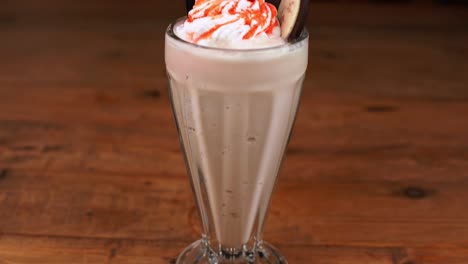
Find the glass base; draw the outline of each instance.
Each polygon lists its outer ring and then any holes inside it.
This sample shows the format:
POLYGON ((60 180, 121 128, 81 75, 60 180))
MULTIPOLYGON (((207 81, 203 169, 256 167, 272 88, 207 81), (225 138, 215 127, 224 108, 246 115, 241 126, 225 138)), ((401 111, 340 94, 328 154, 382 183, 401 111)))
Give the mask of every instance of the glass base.
POLYGON ((264 263, 275 264, 286 264, 288 263, 284 257, 272 246, 268 243, 262 242, 261 246, 257 246, 256 252, 244 252, 234 255, 223 254, 222 252, 218 254, 209 248, 203 240, 200 240, 193 243, 182 252, 177 259, 176 264, 260 264, 264 263))

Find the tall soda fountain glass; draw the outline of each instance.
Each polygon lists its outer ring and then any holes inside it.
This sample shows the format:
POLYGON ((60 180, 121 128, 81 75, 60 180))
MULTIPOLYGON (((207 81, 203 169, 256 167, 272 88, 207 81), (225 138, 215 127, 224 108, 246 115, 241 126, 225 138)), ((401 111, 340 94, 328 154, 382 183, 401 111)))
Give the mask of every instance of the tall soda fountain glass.
POLYGON ((184 21, 183 17, 170 25, 166 33, 165 50, 165 58, 170 87, 171 102, 190 179, 193 193, 203 227, 201 239, 190 246, 179 256, 177 263, 287 263, 277 250, 264 241, 262 235, 264 222, 283 156, 289 140, 297 110, 308 59, 308 34, 305 30, 297 40, 272 47, 255 49, 226 49, 202 46, 180 39, 175 32, 175 27, 184 21))

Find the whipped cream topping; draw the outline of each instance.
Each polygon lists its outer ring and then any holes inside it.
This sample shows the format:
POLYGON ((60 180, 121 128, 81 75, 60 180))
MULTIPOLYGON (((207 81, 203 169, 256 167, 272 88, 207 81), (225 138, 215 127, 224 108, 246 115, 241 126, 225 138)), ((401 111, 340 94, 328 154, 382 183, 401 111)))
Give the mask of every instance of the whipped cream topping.
POLYGON ((176 30, 177 35, 185 40, 196 44, 210 46, 236 48, 266 47, 283 44, 284 40, 280 36, 280 26, 277 17, 277 11, 275 6, 262 0, 197 0, 194 7, 189 13, 187 20, 181 25, 176 30))

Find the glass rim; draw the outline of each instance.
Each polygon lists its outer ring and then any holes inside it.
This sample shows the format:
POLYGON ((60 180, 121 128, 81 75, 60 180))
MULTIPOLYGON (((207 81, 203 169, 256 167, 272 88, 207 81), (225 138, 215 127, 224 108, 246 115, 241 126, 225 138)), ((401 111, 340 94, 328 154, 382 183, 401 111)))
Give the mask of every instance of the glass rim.
POLYGON ((178 36, 175 32, 175 26, 181 22, 186 20, 188 16, 184 16, 175 20, 175 21, 170 24, 166 31, 166 35, 175 40, 198 49, 217 51, 232 52, 256 52, 269 51, 283 48, 293 46, 307 39, 308 39, 309 35, 308 31, 305 27, 301 34, 298 38, 293 41, 289 41, 285 43, 280 45, 262 48, 244 49, 222 48, 218 47, 214 47, 196 44, 185 40, 178 36))

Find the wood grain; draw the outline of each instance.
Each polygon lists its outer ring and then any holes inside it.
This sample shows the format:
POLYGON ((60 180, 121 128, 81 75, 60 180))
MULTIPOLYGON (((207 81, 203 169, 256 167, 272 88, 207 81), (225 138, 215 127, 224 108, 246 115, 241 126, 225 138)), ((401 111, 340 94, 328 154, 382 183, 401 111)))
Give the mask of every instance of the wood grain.
MULTIPOLYGON (((163 55, 163 35, 168 22, 184 13, 183 1, 164 7, 161 1, 143 1, 137 5, 126 1, 25 1, 7 1, 0 14, 0 263, 16 264, 57 263, 109 263, 116 264, 172 263, 179 252, 198 236, 199 228, 169 103, 163 55)), ((442 8, 431 5, 320 4, 312 4, 309 27, 311 33, 310 66, 296 127, 280 177, 267 225, 266 238, 281 249, 292 263, 343 264, 435 264, 468 263, 468 190, 468 123, 466 119, 468 112, 468 10, 454 6, 442 8)))

